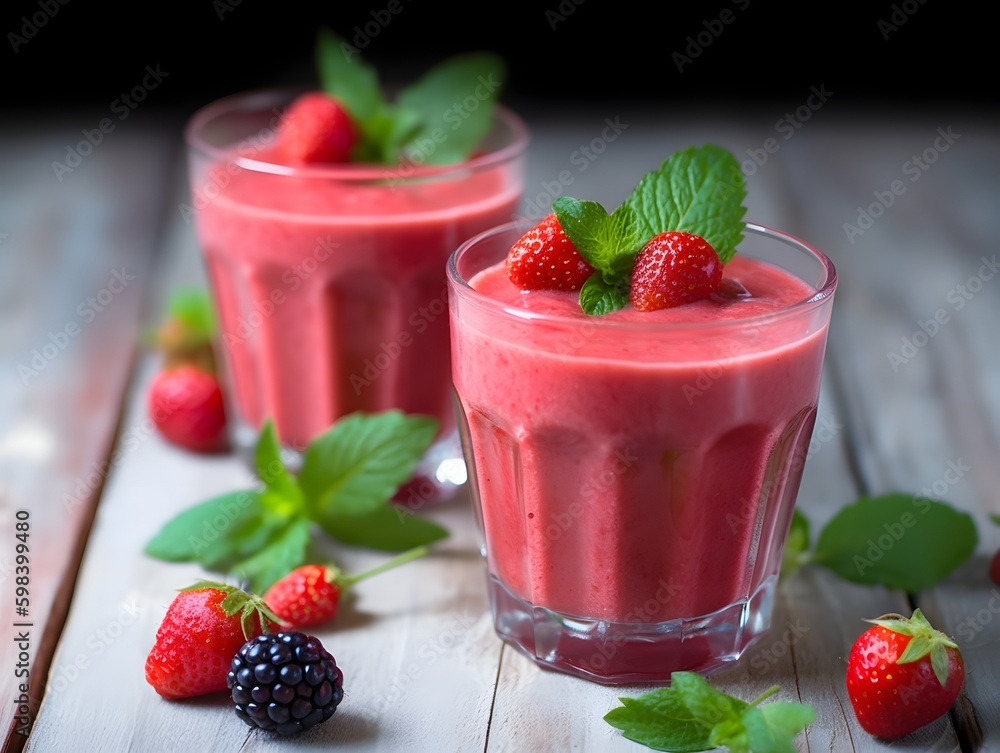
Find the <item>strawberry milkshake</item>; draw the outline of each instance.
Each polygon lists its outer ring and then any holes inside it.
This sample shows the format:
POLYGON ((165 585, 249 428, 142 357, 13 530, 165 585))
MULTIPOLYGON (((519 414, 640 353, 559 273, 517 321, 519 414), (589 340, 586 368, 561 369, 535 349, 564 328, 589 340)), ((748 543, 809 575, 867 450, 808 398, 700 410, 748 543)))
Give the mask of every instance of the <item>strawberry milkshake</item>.
POLYGON ((523 123, 512 113, 498 106, 490 132, 475 156, 455 165, 289 164, 275 142, 290 95, 278 91, 229 97, 200 111, 189 124, 191 209, 220 321, 219 340, 233 415, 242 433, 236 444, 251 445, 264 421, 272 417, 284 447, 298 452, 345 413, 394 409, 437 417, 442 443, 455 432, 445 271, 448 255, 465 239, 514 216, 521 196, 523 160, 527 137, 523 123))
POLYGON ((629 305, 601 316, 584 314, 577 294, 560 290, 524 290, 509 280, 503 257, 531 223, 503 225, 464 244, 450 261, 453 378, 462 413, 461 428, 489 578, 491 604, 498 633, 543 665, 606 683, 665 681, 674 670, 709 671, 736 659, 769 626, 772 598, 815 416, 836 276, 830 260, 801 241, 761 226, 747 225, 745 237, 715 291, 700 300, 646 313, 629 305))

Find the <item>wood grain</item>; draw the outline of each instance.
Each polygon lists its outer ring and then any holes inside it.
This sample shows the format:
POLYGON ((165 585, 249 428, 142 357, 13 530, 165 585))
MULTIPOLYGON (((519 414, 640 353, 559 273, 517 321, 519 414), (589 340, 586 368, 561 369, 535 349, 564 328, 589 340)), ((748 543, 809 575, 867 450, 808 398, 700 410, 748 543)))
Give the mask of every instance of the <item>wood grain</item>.
POLYGON ((61 631, 97 500, 110 471, 109 461, 137 343, 137 329, 143 289, 149 286, 149 262, 157 247, 160 215, 171 148, 159 133, 148 139, 141 131, 108 138, 95 153, 59 181, 51 165, 65 158, 65 149, 79 137, 78 130, 45 130, 6 132, 0 141, 5 180, 0 185, 0 254, 4 261, 0 284, 4 325, 0 330, 0 380, 5 397, 0 406, 0 505, 4 526, 0 548, 0 599, 5 611, 1 656, 5 675, 0 687, 0 724, 5 734, 4 751, 20 751, 45 688, 50 659, 61 631), (18 572, 14 539, 16 510, 29 514, 29 628, 14 613, 18 572), (29 644, 30 675, 20 675, 21 643, 29 644), (24 707, 14 700, 29 697, 29 713, 14 715, 24 707), (14 642, 26 630, 29 640, 14 642))

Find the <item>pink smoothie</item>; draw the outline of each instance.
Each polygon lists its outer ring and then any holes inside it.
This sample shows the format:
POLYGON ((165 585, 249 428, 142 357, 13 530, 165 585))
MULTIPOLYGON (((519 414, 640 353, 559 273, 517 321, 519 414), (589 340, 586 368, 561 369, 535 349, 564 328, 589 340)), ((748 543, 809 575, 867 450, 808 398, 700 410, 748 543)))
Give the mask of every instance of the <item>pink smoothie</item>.
MULTIPOLYGON (((387 170, 388 179, 351 179, 342 172, 325 176, 284 170, 241 169, 223 160, 193 178, 192 188, 211 197, 197 212, 197 230, 218 307, 226 366, 240 419, 256 429, 271 416, 284 443, 299 450, 346 412, 396 409, 439 417, 443 434, 454 426, 450 376, 450 356, 445 269, 447 257, 464 239, 514 216, 521 193, 520 174, 510 164, 454 171, 441 178, 401 179, 387 170)), ((268 162, 266 151, 256 159, 268 162)))
POLYGON ((575 294, 520 291, 507 280, 501 263, 478 274, 468 284, 485 297, 453 295, 453 371, 472 446, 490 574, 518 599, 568 616, 622 623, 654 623, 708 615, 749 598, 777 571, 816 411, 829 314, 795 314, 789 307, 817 293, 813 287, 775 266, 737 255, 726 268, 726 295, 649 314, 629 308, 597 318, 582 313, 575 294))

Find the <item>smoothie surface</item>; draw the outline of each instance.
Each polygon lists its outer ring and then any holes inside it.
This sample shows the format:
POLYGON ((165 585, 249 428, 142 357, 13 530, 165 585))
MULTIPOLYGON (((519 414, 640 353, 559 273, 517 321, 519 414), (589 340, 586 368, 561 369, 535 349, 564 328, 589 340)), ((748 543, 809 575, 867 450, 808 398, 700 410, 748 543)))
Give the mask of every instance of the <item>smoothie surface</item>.
POLYGON ((723 285, 718 293, 699 301, 652 312, 640 312, 629 306, 599 317, 587 315, 580 306, 577 292, 545 290, 522 291, 509 281, 502 262, 484 270, 470 280, 470 287, 509 307, 545 315, 630 324, 657 323, 702 323, 749 318, 774 312, 805 300, 817 293, 814 288, 800 279, 775 266, 737 254, 725 267, 723 285))

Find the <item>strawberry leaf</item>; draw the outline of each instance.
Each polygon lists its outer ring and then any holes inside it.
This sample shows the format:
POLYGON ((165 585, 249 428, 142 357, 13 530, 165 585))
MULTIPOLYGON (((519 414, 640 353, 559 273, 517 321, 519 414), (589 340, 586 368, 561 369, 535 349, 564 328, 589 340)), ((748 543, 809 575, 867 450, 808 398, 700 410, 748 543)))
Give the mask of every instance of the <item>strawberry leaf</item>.
POLYGON ((198 287, 186 286, 176 289, 171 295, 168 304, 168 314, 183 326, 189 338, 208 342, 216 333, 216 321, 211 297, 207 291, 198 287))

